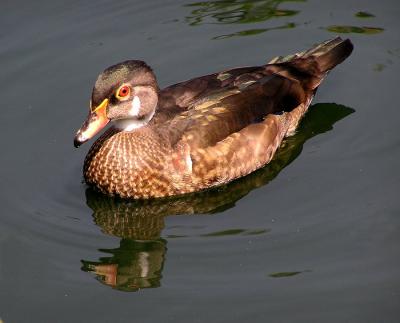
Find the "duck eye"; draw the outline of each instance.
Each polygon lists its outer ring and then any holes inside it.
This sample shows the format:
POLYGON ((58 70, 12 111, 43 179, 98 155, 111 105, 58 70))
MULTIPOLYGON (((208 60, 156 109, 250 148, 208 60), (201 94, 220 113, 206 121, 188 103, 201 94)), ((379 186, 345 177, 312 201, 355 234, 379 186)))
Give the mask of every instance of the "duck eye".
POLYGON ((128 85, 124 85, 122 86, 118 89, 118 90, 116 94, 116 96, 118 99, 122 99, 126 97, 130 94, 130 87, 128 85))

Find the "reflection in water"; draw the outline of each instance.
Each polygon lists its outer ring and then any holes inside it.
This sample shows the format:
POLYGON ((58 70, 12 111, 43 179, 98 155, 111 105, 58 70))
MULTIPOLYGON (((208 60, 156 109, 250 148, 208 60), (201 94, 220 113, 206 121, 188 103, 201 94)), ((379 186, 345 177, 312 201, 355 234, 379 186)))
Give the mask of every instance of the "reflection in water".
POLYGON ((128 202, 107 197, 88 188, 86 192, 88 206, 92 209, 95 223, 101 227, 104 233, 122 238, 118 249, 99 249, 99 251, 112 255, 108 257, 101 257, 98 262, 82 260, 82 270, 95 273, 98 280, 116 289, 124 291, 136 291, 143 288, 150 288, 159 287, 162 276, 162 271, 166 250, 166 241, 160 238, 161 231, 164 227, 164 216, 142 206, 128 202))
POLYGON ((360 12, 357 12, 354 16, 358 18, 372 18, 376 16, 368 12, 362 11, 358 11, 360 12))
POLYGON ((349 26, 345 26, 334 25, 327 27, 326 30, 336 33, 357 33, 369 35, 381 33, 385 30, 383 28, 373 27, 365 27, 349 26))
POLYGON ((288 23, 286 24, 281 26, 268 28, 252 29, 250 29, 242 31, 224 35, 213 37, 212 39, 216 40, 240 36, 246 36, 255 35, 266 32, 267 31, 283 29, 291 29, 296 27, 297 26, 293 23, 288 23))
POLYGON ((203 237, 216 237, 234 235, 258 235, 263 234, 269 232, 269 230, 265 229, 248 230, 242 229, 230 229, 228 230, 218 231, 205 234, 201 235, 203 237))
POLYGON ((98 262, 82 261, 83 265, 82 270, 89 271, 96 273, 98 280, 114 288, 124 291, 136 291, 140 289, 159 287, 162 276, 161 274, 163 266, 166 249, 166 242, 162 239, 158 239, 147 241, 137 241, 130 239, 121 239, 119 248, 113 249, 100 249, 100 251, 110 254, 110 256, 100 258, 98 262))
MULTIPOLYGON (((275 18, 293 16, 300 12, 297 10, 277 9, 279 5, 284 2, 304 2, 307 0, 220 0, 218 1, 204 1, 189 4, 185 6, 192 8, 190 15, 186 17, 186 21, 192 26, 204 24, 239 24, 260 23, 275 18)), ((237 36, 245 36, 254 35, 273 30, 291 28, 295 27, 295 23, 289 23, 275 27, 242 30, 231 34, 214 37, 213 39, 222 39, 237 36)))
MULTIPOLYGON (((96 261, 83 261, 82 270, 95 273, 100 281, 116 289, 128 291, 135 291, 141 288, 159 287, 162 275, 162 270, 166 252, 166 241, 160 238, 161 232, 164 227, 164 217, 169 215, 218 213, 234 206, 236 202, 254 189, 265 185, 280 173, 282 169, 293 161, 300 153, 305 142, 310 138, 318 134, 331 130, 334 123, 354 112, 351 108, 335 104, 316 104, 311 107, 295 135, 286 139, 272 161, 265 167, 245 177, 223 186, 202 192, 176 197, 143 201, 125 200, 108 197, 89 188, 86 192, 87 198, 87 205, 92 209, 95 223, 100 226, 104 233, 122 238, 119 248, 109 250, 99 249, 103 252, 111 254, 111 257, 103 257, 96 261)), ((204 235, 210 237, 231 234, 264 234, 266 230, 253 231, 239 229, 234 232, 216 232, 204 235)))
POLYGON ((187 7, 198 7, 191 12, 191 15, 186 18, 190 25, 198 25, 206 23, 230 24, 234 23, 241 24, 262 22, 272 18, 297 15, 300 11, 292 10, 277 9, 279 5, 284 2, 305 2, 305 0, 245 0, 221 0, 219 1, 205 1, 188 4, 187 7))
POLYGON ((386 65, 385 64, 377 63, 379 64, 375 64, 373 68, 374 71, 379 72, 383 71, 385 69, 386 65))
POLYGON ((283 272, 279 272, 270 274, 269 277, 276 278, 282 278, 295 276, 302 273, 307 272, 311 272, 311 270, 303 270, 305 271, 301 271, 283 272))

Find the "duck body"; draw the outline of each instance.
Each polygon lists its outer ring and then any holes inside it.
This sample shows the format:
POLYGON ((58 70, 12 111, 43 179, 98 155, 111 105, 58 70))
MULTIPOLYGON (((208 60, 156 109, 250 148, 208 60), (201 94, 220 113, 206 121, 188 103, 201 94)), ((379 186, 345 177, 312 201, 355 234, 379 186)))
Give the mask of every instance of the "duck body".
POLYGON ((301 118, 305 113, 320 83, 328 71, 351 54, 352 48, 350 41, 338 38, 321 44, 305 52, 284 58, 280 57, 265 65, 253 67, 238 68, 197 78, 159 90, 151 70, 145 63, 138 61, 128 61, 109 68, 97 80, 92 96, 92 106, 88 119, 77 134, 74 143, 86 141, 93 132, 92 125, 100 128, 111 119, 117 123, 99 137, 89 151, 84 163, 84 177, 87 184, 94 186, 105 193, 126 198, 142 199, 178 195, 202 190, 229 182, 266 165, 272 158, 285 137, 293 134, 301 118), (129 99, 124 97, 125 92, 124 84, 128 85, 129 99), (138 80, 131 81, 132 77, 138 80))

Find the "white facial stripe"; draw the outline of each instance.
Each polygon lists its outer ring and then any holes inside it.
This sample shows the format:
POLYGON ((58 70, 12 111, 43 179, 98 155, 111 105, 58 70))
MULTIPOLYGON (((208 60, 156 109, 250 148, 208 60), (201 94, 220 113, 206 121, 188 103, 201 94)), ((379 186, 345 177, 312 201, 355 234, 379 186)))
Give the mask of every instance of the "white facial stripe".
POLYGON ((130 116, 134 116, 134 117, 139 115, 139 113, 141 106, 141 102, 139 97, 138 96, 134 96, 134 99, 132 101, 131 108, 129 112, 130 116))

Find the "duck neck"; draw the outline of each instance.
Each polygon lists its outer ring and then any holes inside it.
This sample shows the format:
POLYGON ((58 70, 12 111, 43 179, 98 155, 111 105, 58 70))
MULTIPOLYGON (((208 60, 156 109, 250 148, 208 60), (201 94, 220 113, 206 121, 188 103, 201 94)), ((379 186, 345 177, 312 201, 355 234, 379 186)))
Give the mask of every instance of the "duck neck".
POLYGON ((115 123, 116 128, 120 129, 122 131, 133 131, 137 129, 141 128, 147 125, 148 123, 153 117, 155 113, 155 108, 153 111, 146 115, 142 118, 138 118, 136 117, 117 120, 115 123))

